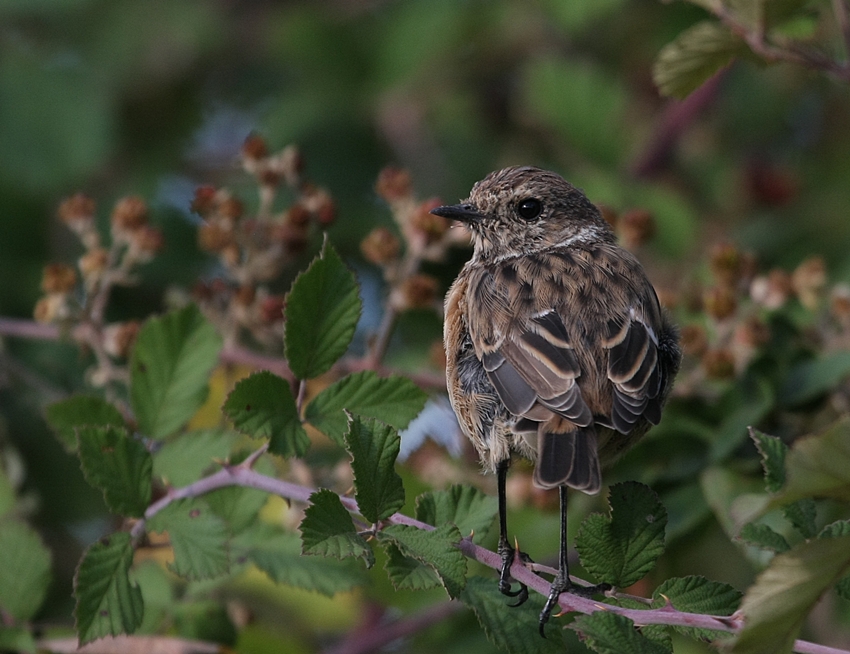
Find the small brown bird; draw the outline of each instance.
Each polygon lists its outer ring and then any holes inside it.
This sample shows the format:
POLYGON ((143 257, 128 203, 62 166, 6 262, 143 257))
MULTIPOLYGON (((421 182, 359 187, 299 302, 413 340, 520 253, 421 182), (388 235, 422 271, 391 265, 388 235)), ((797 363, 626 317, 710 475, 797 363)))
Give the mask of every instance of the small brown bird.
POLYGON ((471 440, 486 468, 497 473, 500 523, 499 553, 503 559, 498 589, 507 596, 519 596, 518 606, 529 596, 525 585, 512 592, 509 571, 516 556, 524 557, 506 538, 505 476, 514 451, 535 461, 534 484, 543 489, 559 488, 561 510, 559 571, 539 620, 541 635, 560 594, 565 591, 587 596, 610 589, 607 584, 586 588, 571 583, 567 563, 567 487, 594 494, 601 490, 601 466, 614 460, 657 422, 681 360, 677 330, 670 324, 643 269, 634 256, 616 244, 615 237, 597 208, 579 191, 555 173, 531 167, 513 167, 492 173, 473 187, 470 198, 461 204, 436 208, 432 213, 464 223, 472 232, 475 250, 446 297, 444 335, 447 358, 447 382, 451 401, 465 435, 471 440))

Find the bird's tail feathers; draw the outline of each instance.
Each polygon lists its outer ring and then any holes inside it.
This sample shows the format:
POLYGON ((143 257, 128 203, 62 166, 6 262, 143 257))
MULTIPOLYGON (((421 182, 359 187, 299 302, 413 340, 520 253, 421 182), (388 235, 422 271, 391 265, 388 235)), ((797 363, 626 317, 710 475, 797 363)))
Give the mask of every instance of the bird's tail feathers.
POLYGON ((565 432, 541 429, 538 438, 538 454, 534 474, 534 484, 541 488, 548 489, 563 486, 567 486, 591 494, 599 492, 601 485, 600 465, 597 450, 597 435, 592 425, 587 427, 577 427, 565 432))

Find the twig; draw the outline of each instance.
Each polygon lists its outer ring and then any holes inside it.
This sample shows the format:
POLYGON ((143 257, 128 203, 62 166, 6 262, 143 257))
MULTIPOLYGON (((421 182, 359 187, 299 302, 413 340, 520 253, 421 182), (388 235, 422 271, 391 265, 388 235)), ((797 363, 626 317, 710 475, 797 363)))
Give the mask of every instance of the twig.
POLYGON ((457 602, 442 602, 422 610, 411 616, 407 616, 386 624, 379 624, 367 631, 356 631, 340 643, 326 650, 326 654, 367 654, 389 644, 398 639, 417 633, 430 626, 441 622, 459 612, 463 609, 463 605, 457 602))
MULTIPOLYGON (((174 501, 181 499, 196 497, 220 488, 230 486, 242 486, 258 489, 291 500, 307 503, 315 490, 310 488, 261 474, 246 466, 242 464, 226 467, 213 474, 185 487, 173 490, 148 508, 143 519, 138 521, 130 531, 134 541, 141 537, 147 521, 174 501)), ((589 614, 603 610, 619 614, 632 620, 639 626, 654 624, 700 628, 735 634, 743 627, 743 619, 738 616, 714 616, 679 611, 669 606, 657 609, 644 610, 623 608, 605 604, 564 592, 558 601, 563 611, 589 614)), ((502 564, 500 555, 475 544, 469 536, 457 543, 462 554, 498 571, 502 564)), ((511 567, 511 575, 516 581, 547 597, 551 584, 518 561, 511 567)), ((848 654, 847 650, 838 649, 799 640, 794 645, 795 651, 801 654, 848 654)), ((403 524, 430 531, 435 527, 396 512, 381 524, 403 524)), ((352 498, 340 496, 340 500, 348 511, 359 515, 358 503, 352 498)))

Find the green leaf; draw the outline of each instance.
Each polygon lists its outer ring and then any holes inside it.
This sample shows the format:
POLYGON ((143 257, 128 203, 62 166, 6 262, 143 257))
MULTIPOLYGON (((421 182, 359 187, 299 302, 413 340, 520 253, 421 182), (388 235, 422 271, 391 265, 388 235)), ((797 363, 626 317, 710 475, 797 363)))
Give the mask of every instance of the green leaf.
POLYGON ((13 518, 0 520, 0 552, 2 552, 2 564, 0 564, 0 607, 3 613, 9 615, 17 621, 27 621, 35 615, 43 602, 51 580, 51 554, 35 531, 25 523, 13 518))
POLYGON ((167 484, 174 487, 181 487, 200 479, 204 472, 218 461, 224 460, 230 452, 236 439, 236 433, 225 429, 192 430, 166 443, 153 454, 153 473, 167 484))
POLYGON ((850 375, 850 352, 832 352, 831 354, 803 362, 792 368, 780 393, 780 400, 789 406, 793 406, 805 403, 815 399, 836 388, 842 380, 850 375))
POLYGON ((748 50, 743 42, 718 22, 707 20, 698 23, 683 32, 672 42, 662 48, 653 66, 653 78, 662 95, 683 99, 722 68, 730 64, 734 58, 746 54, 748 50))
MULTIPOLYGON (((837 537, 850 536, 850 520, 840 520, 825 526, 822 531, 818 534, 818 538, 833 538, 837 537)), ((836 585, 836 589, 839 595, 846 600, 850 600, 850 575, 846 575, 838 581, 836 585)))
POLYGON ((28 628, 12 626, 0 626, 0 651, 31 654, 36 654, 37 650, 37 645, 33 636, 30 632, 28 628))
POLYGON ((789 550, 790 546, 785 538, 767 525, 762 523, 748 523, 742 528, 738 539, 748 544, 759 548, 773 551, 778 553, 789 550))
MULTIPOLYGON (((677 611, 722 616, 730 615, 737 610, 743 594, 728 584, 712 581, 700 576, 689 576, 678 578, 671 578, 662 583, 653 593, 653 608, 664 608, 669 602, 677 611)), ((677 631, 697 639, 712 640, 728 634, 714 630, 674 626, 677 631)))
POLYGON ((392 542, 387 540, 383 543, 387 558, 385 569, 395 590, 424 590, 439 587, 442 581, 433 568, 414 558, 407 556, 392 542))
POLYGON ((256 520, 259 512, 268 500, 269 496, 265 491, 246 487, 232 486, 218 489, 204 495, 203 499, 209 506, 213 513, 224 520, 232 532, 239 532, 246 528, 256 520))
POLYGON ((228 533, 225 522, 213 512, 204 501, 197 499, 182 499, 171 503, 148 520, 147 531, 160 533, 167 532, 174 552, 174 564, 169 566, 175 573, 188 579, 196 580, 214 578, 226 574, 230 567, 230 559, 228 549, 228 533))
POLYGON ((327 489, 321 489, 310 496, 311 505, 305 510, 305 516, 300 526, 302 538, 302 553, 324 556, 331 556, 341 559, 352 557, 362 557, 368 567, 372 567, 375 561, 372 549, 356 530, 350 513, 346 510, 337 494, 327 489))
POLYGON ((91 485, 102 492, 107 506, 110 510, 120 515, 142 517, 151 499, 152 457, 142 443, 130 437, 125 428, 112 426, 96 427, 83 426, 77 430, 78 451, 84 476, 91 485))
POLYGON ((294 456, 299 457, 305 454, 310 444, 310 440, 301 423, 289 383, 285 380, 267 371, 262 371, 238 382, 228 397, 223 407, 224 412, 240 432, 254 438, 269 438, 269 451, 284 457, 294 456))
POLYGON ((785 459, 788 449, 786 445, 779 438, 765 434, 751 427, 749 431, 762 459, 762 466, 764 470, 766 491, 774 494, 780 490, 785 481, 785 459))
POLYGON ((449 489, 424 493, 417 498, 416 507, 416 516, 419 521, 435 526, 450 522, 456 525, 462 535, 473 534, 473 541, 479 543, 486 537, 498 509, 497 498, 488 496, 477 489, 469 486, 453 485, 449 489))
POLYGON ((633 481, 613 485, 609 492, 610 518, 597 514, 590 515, 582 524, 577 537, 576 546, 583 566, 601 580, 620 588, 628 587, 647 574, 664 550, 664 535, 667 518, 666 512, 655 493, 645 485, 633 481))
POLYGON ((305 417, 308 422, 342 446, 348 423, 345 411, 366 417, 375 418, 400 430, 406 428, 410 421, 420 413, 427 400, 427 394, 407 378, 395 376, 381 378, 373 371, 361 371, 347 376, 330 385, 311 401, 306 410, 305 417))
POLYGON ((509 606, 504 595, 499 592, 496 580, 475 576, 468 579, 460 599, 473 610, 487 637, 496 647, 511 654, 557 654, 565 652, 563 630, 550 628, 545 639, 541 638, 538 633, 538 617, 544 601, 534 593, 520 611, 509 606))
POLYGON ((77 570, 74 581, 75 611, 76 628, 81 645, 109 635, 132 634, 142 622, 144 610, 142 595, 139 586, 130 582, 129 570, 133 560, 133 550, 129 533, 119 532, 105 538, 94 544, 85 552, 77 570))
POLYGON ((234 558, 239 561, 244 560, 251 561, 274 581, 331 596, 339 592, 346 592, 363 585, 366 579, 362 566, 351 560, 340 561, 330 558, 320 558, 301 555, 301 540, 296 534, 288 533, 266 523, 257 523, 253 528, 237 536, 233 543, 234 558))
POLYGON ((330 245, 326 242, 320 255, 311 263, 310 267, 296 278, 286 300, 284 336, 287 360, 292 371, 300 379, 312 379, 326 372, 347 349, 353 337, 361 310, 361 306, 356 279, 330 245))
POLYGON ((794 442, 786 458, 787 483, 770 505, 774 507, 804 498, 815 497, 832 497, 850 503, 850 417, 844 416, 822 433, 801 438, 794 442))
POLYGON ((146 321, 139 333, 130 362, 130 393, 132 406, 142 433, 152 438, 159 439, 175 433, 189 420, 205 401, 208 389, 208 377, 217 363, 222 341, 212 324, 208 322, 193 304, 183 309, 146 321))
POLYGON ((598 611, 592 614, 579 616, 573 624, 573 628, 585 635, 586 644, 600 654, 672 654, 672 650, 656 641, 649 639, 636 630, 634 622, 628 618, 606 611, 598 611))
POLYGON ((808 539, 813 537, 817 532, 817 506, 814 499, 808 498, 804 498, 782 507, 783 513, 786 518, 804 538, 808 539))
POLYGON ((721 461, 727 458, 745 442, 750 425, 759 423, 775 406, 775 395, 771 383, 762 377, 743 380, 729 390, 729 408, 712 436, 710 457, 714 461, 721 461))
POLYGON ((77 395, 50 405, 46 408, 46 417, 51 427, 66 450, 70 452, 76 451, 76 429, 81 426, 107 426, 124 427, 125 423, 122 414, 114 405, 96 396, 77 395))
POLYGON ((824 592, 850 571, 850 535, 836 538, 821 538, 804 543, 787 552, 776 555, 747 591, 740 608, 745 617, 745 624, 731 651, 737 654, 786 654, 792 651, 793 644, 808 613, 824 592))
POLYGON ((400 509, 404 504, 404 490, 401 478, 395 471, 394 466, 400 447, 400 439, 395 429, 376 420, 351 415, 349 429, 345 436, 346 446, 352 457, 352 465, 354 476, 355 497, 361 514, 373 524, 388 517, 400 509))
POLYGON ((393 524, 378 532, 379 539, 392 541, 404 555, 415 559, 433 568, 439 577, 449 596, 453 599, 457 598, 465 586, 467 565, 466 559, 456 545, 463 539, 456 526, 452 524, 444 524, 433 530, 426 530, 407 525, 393 524))

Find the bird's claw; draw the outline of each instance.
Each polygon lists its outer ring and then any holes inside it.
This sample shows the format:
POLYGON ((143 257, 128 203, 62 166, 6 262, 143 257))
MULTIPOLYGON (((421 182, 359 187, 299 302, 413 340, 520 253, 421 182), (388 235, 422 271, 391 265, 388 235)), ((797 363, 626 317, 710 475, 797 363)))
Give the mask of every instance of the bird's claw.
POLYGON ((519 581, 519 590, 512 590, 510 569, 514 561, 518 559, 523 563, 528 563, 532 562, 529 556, 525 553, 519 550, 518 546, 511 547, 504 543, 500 545, 498 550, 502 560, 498 587, 500 592, 505 596, 518 598, 516 602, 508 606, 515 607, 522 605, 529 598, 528 587, 519 581))
POLYGON ((544 629, 551 615, 552 611, 558 604, 559 597, 564 591, 587 599, 591 599, 595 595, 606 592, 612 588, 611 584, 604 583, 593 586, 586 587, 573 584, 568 578, 564 579, 559 574, 553 581, 550 588, 550 592, 545 605, 539 616, 539 632, 542 637, 546 638, 544 629))

